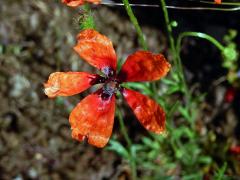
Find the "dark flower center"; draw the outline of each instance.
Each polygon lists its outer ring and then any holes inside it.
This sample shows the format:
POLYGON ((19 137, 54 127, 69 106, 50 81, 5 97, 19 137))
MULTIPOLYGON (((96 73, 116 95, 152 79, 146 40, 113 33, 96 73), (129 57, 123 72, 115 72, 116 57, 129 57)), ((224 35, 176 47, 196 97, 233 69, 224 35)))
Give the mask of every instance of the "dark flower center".
POLYGON ((113 96, 117 91, 121 89, 121 85, 120 87, 121 82, 117 79, 115 70, 114 70, 110 67, 104 67, 102 70, 102 71, 104 74, 104 76, 100 76, 98 79, 98 83, 102 83, 104 84, 102 89, 101 96, 103 100, 107 100, 113 96))
POLYGON ((115 69, 114 71, 111 67, 105 66, 107 67, 102 68, 102 70, 101 70, 104 74, 106 77, 111 77, 115 76, 116 72, 115 74, 115 69))

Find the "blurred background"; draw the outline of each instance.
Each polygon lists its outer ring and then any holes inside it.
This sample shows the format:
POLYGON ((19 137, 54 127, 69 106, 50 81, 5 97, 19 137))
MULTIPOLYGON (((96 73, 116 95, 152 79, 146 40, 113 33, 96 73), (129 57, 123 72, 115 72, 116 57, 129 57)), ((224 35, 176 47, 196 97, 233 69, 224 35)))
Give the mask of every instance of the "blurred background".
MULTIPOLYGON (((82 180, 89 179, 95 180, 102 179, 131 179, 129 166, 123 152, 117 152, 116 147, 112 147, 114 143, 103 149, 97 149, 86 143, 79 143, 72 139, 68 117, 71 110, 87 93, 66 98, 48 99, 43 92, 43 83, 47 80, 50 73, 57 71, 94 71, 88 64, 82 61, 72 49, 75 42, 75 37, 79 31, 79 17, 84 12, 80 9, 72 9, 55 0, 0 0, 0 179, 78 179, 82 180)), ((122 110, 125 123, 132 141, 140 149, 136 156, 138 164, 138 176, 142 179, 211 179, 215 177, 230 179, 240 179, 240 151, 232 148, 240 145, 240 112, 239 79, 238 66, 239 62, 235 60, 229 67, 217 48, 209 42, 194 38, 185 38, 182 45, 182 57, 186 78, 192 92, 197 97, 195 101, 196 119, 193 126, 184 125, 184 118, 176 112, 172 117, 171 128, 166 136, 157 137, 149 134, 136 120, 128 108, 119 101, 122 110), (235 71, 231 71, 231 65, 236 66, 235 71), (230 81, 233 75, 235 80, 230 81), (226 175, 217 176, 221 173, 226 175)), ((229 12, 217 11, 202 11, 169 9, 170 18, 178 23, 173 32, 176 35, 184 31, 197 31, 206 33, 214 37, 226 46, 232 42, 239 51, 240 37, 238 33, 240 29, 240 11, 229 12)), ((123 7, 98 5, 93 7, 92 11, 98 31, 106 35, 112 40, 120 61, 124 60, 130 54, 140 49, 136 33, 123 7)), ((161 8, 139 7, 133 7, 134 11, 144 32, 150 50, 156 53, 161 52, 171 59, 163 16, 161 8)), ((125 142, 119 130, 119 121, 115 121, 112 138, 112 142, 121 142, 124 148, 125 142)), ((181 6, 199 6, 198 1, 176 1, 166 1, 168 5, 181 6)), ((158 102, 167 101, 171 107, 173 101, 181 100, 181 94, 177 93, 169 97, 162 96, 158 102)), ((138 1, 144 3, 159 4, 159 1, 138 1)), ((167 86, 163 86, 159 91, 166 91, 167 86)), ((144 89, 140 90, 144 93, 144 89)))

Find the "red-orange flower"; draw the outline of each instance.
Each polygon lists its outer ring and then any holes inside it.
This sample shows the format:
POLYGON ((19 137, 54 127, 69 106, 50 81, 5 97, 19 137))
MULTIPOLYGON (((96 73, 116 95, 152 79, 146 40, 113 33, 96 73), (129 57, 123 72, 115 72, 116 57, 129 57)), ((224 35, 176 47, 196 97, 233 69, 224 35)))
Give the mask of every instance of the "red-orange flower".
POLYGON ((100 4, 101 0, 62 0, 62 3, 65 3, 67 6, 74 7, 80 6, 84 4, 85 3, 87 3, 100 4))
POLYGON ((142 81, 150 81, 157 80, 166 75, 170 68, 170 64, 166 60, 162 54, 153 54, 147 51, 138 51, 128 57, 118 74, 116 73, 117 57, 111 41, 105 36, 93 30, 88 29, 81 32, 77 37, 78 41, 74 49, 80 56, 82 58, 90 64, 103 72, 104 76, 82 72, 57 72, 50 75, 48 82, 44 84, 45 88, 45 92, 48 97, 65 96, 73 95, 81 92, 87 89, 91 86, 99 83, 103 84, 102 88, 84 98, 72 111, 69 119, 72 131, 72 137, 78 141, 82 141, 87 137, 90 144, 99 147, 104 147, 107 143, 111 135, 113 126, 115 107, 115 92, 120 91, 126 100, 128 104, 142 125, 148 130, 158 134, 164 131, 165 127, 165 112, 158 104, 148 97, 132 90, 121 87, 121 83, 125 82, 142 81))
POLYGON ((238 154, 239 156, 240 152, 240 146, 234 146, 230 147, 229 151, 234 154, 238 154))
POLYGON ((221 4, 222 2, 222 0, 215 0, 213 1, 217 4, 221 4))

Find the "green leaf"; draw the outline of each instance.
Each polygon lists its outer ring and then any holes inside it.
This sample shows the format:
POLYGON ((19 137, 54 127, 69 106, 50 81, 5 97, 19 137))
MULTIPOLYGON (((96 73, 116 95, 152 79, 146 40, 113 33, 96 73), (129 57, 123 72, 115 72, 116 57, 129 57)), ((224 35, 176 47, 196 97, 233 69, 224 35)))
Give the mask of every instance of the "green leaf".
POLYGON ((217 171, 214 177, 214 179, 219 180, 224 180, 228 178, 224 178, 224 174, 227 168, 227 164, 228 163, 224 162, 223 166, 217 171))
POLYGON ((133 144, 130 149, 131 154, 133 158, 136 158, 137 151, 138 151, 144 148, 140 145, 134 144, 133 144))
POLYGON ((131 82, 127 82, 129 83, 124 83, 124 84, 123 86, 127 88, 129 88, 133 89, 131 88, 143 91, 143 93, 151 96, 152 94, 153 96, 153 93, 147 85, 146 83, 131 82))
POLYGON ((180 103, 181 102, 177 101, 172 105, 171 106, 171 107, 168 111, 167 116, 168 118, 172 118, 177 109, 180 105, 180 103))
POLYGON ((184 175, 182 178, 182 180, 202 180, 203 179, 202 174, 198 173, 194 173, 196 174, 184 175))
POLYGON ((105 149, 116 152, 118 154, 122 157, 128 160, 130 159, 130 156, 126 148, 121 144, 117 141, 113 140, 110 140, 110 146, 109 146, 105 149))
POLYGON ((143 138, 142 139, 143 143, 147 146, 153 148, 151 149, 159 150, 160 146, 159 143, 155 142, 149 138, 145 137, 143 138))
POLYGON ((187 108, 181 107, 181 105, 178 109, 182 116, 189 121, 190 121, 191 118, 187 108))
POLYGON ((169 88, 166 93, 167 94, 169 95, 182 90, 180 88, 178 85, 176 85, 169 87, 169 88))
POLYGON ((176 85, 178 83, 174 81, 169 79, 164 78, 160 81, 167 85, 176 85))
POLYGON ((212 158, 208 156, 200 156, 198 160, 200 163, 206 164, 210 164, 212 162, 212 158))

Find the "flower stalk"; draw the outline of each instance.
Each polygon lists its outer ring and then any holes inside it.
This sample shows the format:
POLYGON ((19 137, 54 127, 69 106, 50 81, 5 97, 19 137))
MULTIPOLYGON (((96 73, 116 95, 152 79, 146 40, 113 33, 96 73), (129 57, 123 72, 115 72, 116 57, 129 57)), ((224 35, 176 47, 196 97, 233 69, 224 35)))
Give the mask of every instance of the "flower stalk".
POLYGON ((128 148, 127 147, 128 151, 130 157, 129 158, 131 169, 132 179, 135 180, 137 179, 137 175, 136 162, 134 156, 132 156, 132 150, 131 152, 132 143, 128 135, 126 127, 124 123, 123 117, 121 112, 120 109, 117 109, 116 113, 119 121, 120 127, 121 132, 127 144, 128 148))
POLYGON ((165 0, 160 0, 161 5, 163 12, 164 17, 167 29, 170 46, 170 49, 173 56, 173 64, 175 65, 178 76, 180 80, 180 82, 183 86, 183 90, 186 100, 186 106, 188 109, 188 110, 190 114, 191 98, 191 94, 187 85, 184 75, 184 73, 180 56, 179 51, 178 53, 177 49, 175 45, 175 42, 172 31, 172 27, 170 21, 167 8, 166 9, 166 5, 165 0))
POLYGON ((139 41, 143 49, 146 50, 148 49, 146 41, 144 37, 144 35, 140 26, 139 25, 138 21, 133 12, 128 0, 123 0, 123 3, 129 17, 136 30, 136 33, 137 31, 139 41))

